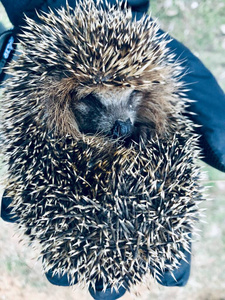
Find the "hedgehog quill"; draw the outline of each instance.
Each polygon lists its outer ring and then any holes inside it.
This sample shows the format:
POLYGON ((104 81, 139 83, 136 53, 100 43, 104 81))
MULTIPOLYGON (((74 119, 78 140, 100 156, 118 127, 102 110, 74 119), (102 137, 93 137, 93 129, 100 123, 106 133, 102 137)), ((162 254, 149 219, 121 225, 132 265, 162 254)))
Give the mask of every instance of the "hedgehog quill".
POLYGON ((139 21, 133 20, 129 9, 107 5, 105 9, 101 0, 97 5, 91 0, 86 0, 78 3, 75 9, 69 8, 40 15, 40 24, 27 18, 27 25, 20 37, 23 51, 18 60, 11 65, 12 77, 8 83, 4 96, 3 111, 4 150, 9 172, 7 189, 13 198, 13 211, 19 218, 19 226, 31 239, 40 243, 40 254, 46 270, 53 269, 55 273, 68 274, 72 284, 75 278, 89 286, 94 286, 97 280, 102 279, 104 289, 109 285, 116 288, 123 286, 127 288, 141 281, 144 275, 149 272, 157 279, 166 268, 172 271, 179 266, 179 260, 184 258, 181 248, 189 250, 189 240, 199 216, 198 204, 202 199, 202 188, 199 182, 200 171, 196 163, 199 153, 194 126, 184 113, 189 101, 183 97, 184 90, 181 79, 181 68, 168 49, 165 36, 159 36, 157 24, 146 16, 139 21))

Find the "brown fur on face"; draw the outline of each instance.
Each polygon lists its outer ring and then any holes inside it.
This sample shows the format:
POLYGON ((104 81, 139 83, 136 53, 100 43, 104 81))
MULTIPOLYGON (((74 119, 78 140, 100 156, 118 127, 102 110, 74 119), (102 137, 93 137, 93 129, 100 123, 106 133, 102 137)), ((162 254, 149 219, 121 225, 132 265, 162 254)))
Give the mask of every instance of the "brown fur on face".
POLYGON ((65 80, 62 80, 60 87, 54 87, 46 103, 48 110, 48 124, 49 128, 55 128, 59 134, 65 136, 67 133, 77 139, 83 133, 90 135, 97 133, 105 135, 110 135, 110 131, 116 119, 125 120, 130 118, 135 128, 134 133, 135 139, 139 139, 140 136, 145 139, 155 135, 162 136, 166 134, 170 128, 169 121, 170 117, 174 114, 175 109, 174 100, 171 96, 171 91, 169 85, 158 82, 151 85, 150 89, 144 88, 141 89, 142 85, 129 87, 119 86, 115 87, 100 85, 87 89, 82 88, 76 89, 65 80), (94 102, 93 107, 91 102, 84 104, 82 99, 93 94, 97 98, 103 107, 98 108, 94 102), (132 111, 130 112, 127 104, 129 97, 136 90, 134 98, 132 111), (82 130, 81 120, 82 116, 87 124, 92 126, 89 132, 87 128, 86 131, 82 130), (94 110, 88 115, 89 108, 94 110), (58 93, 54 92, 58 89, 58 93))

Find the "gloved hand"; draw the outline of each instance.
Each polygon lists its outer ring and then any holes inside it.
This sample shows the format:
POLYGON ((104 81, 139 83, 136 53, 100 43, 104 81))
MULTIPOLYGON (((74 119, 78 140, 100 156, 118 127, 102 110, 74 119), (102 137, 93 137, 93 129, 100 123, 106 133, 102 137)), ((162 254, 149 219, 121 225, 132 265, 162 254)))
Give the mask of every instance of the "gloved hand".
POLYGON ((12 199, 6 195, 6 191, 5 191, 3 196, 1 200, 0 198, 0 206, 1 218, 5 221, 12 223, 14 223, 19 220, 18 219, 12 212, 12 208, 10 206, 12 199))
MULTIPOLYGON (((189 109, 188 107, 189 112, 193 112, 195 114, 188 114, 188 117, 196 124, 201 125, 196 130, 200 136, 199 145, 202 149, 203 159, 206 163, 219 170, 225 173, 225 94, 218 84, 214 76, 194 54, 186 47, 176 39, 172 38, 168 45, 167 45, 175 55, 175 59, 182 61, 182 65, 187 72, 183 76, 182 80, 187 86, 189 90, 187 93, 187 98, 196 101, 191 103, 189 109)), ((160 34, 165 33, 161 30, 158 30, 160 34)), ((171 37, 168 35, 167 39, 171 39, 171 37)))
MULTIPOLYGON (((111 290, 110 286, 105 290, 107 291, 103 291, 103 285, 102 281, 99 281, 96 283, 95 290, 91 287, 89 287, 89 291, 92 297, 97 300, 113 300, 117 299, 121 297, 125 294, 126 290, 125 288, 121 287, 120 287, 118 291, 115 291, 115 289, 111 290)), ((69 282, 67 274, 66 274, 62 276, 57 275, 53 275, 53 271, 51 270, 50 270, 45 274, 49 282, 50 282, 55 285, 65 286, 69 286, 69 282)), ((78 281, 77 278, 75 278, 74 283, 75 285, 78 281)))
MULTIPOLYGON (((48 12, 49 6, 54 12, 54 10, 63 6, 65 7, 67 1, 70 7, 74 7, 76 3, 76 0, 22 0, 18 1, 8 0, 2 0, 2 3, 8 15, 11 22, 15 27, 15 31, 19 31, 21 26, 25 24, 24 18, 24 14, 30 18, 38 21, 37 12, 48 12)), ((149 5, 149 0, 127 0, 128 5, 131 6, 133 13, 136 14, 138 19, 143 15, 143 13, 148 11, 149 5)), ((110 4, 116 5, 118 0, 109 0, 110 4)))
MULTIPOLYGON (((173 39, 168 45, 179 60, 185 59, 183 66, 188 70, 188 74, 184 75, 183 80, 191 88, 187 94, 190 99, 196 100, 196 102, 192 103, 189 110, 196 113, 196 115, 190 115, 193 121, 201 126, 197 132, 201 134, 200 143, 204 156, 204 161, 221 171, 225 171, 225 95, 208 69, 202 64, 200 60, 191 53, 184 45, 173 39)), ((30 17, 36 19, 36 14, 34 8, 40 9, 46 12, 49 5, 53 9, 65 4, 65 0, 55 0, 43 1, 37 0, 30 1, 26 0, 14 2, 10 0, 3 0, 2 2, 5 7, 11 21, 15 26, 22 25, 24 12, 30 17)), ((188 263, 182 260, 178 269, 173 272, 176 279, 167 271, 162 275, 161 284, 167 286, 182 286, 186 284, 190 273, 190 267, 191 255, 184 250, 188 263)), ((119 289, 119 294, 116 294, 109 288, 103 293, 101 282, 96 285, 96 293, 91 287, 89 290, 92 296, 96 299, 116 299, 122 296, 127 291, 123 288, 119 289)), ((132 7, 134 13, 138 14, 138 18, 148 9, 148 0, 127 0, 132 7)), ((1 215, 4 220, 12 222, 15 221, 15 217, 10 214, 10 209, 7 208, 12 199, 4 196, 3 198, 1 215)), ((50 271, 45 275, 51 283, 58 285, 67 286, 69 283, 66 275, 61 277, 55 275, 50 271)), ((74 6, 74 0, 68 0, 70 6, 74 6)), ((113 0, 110 2, 115 3, 113 0)))
MULTIPOLYGON (((15 1, 7 0, 3 0, 1 1, 4 7, 11 22, 14 26, 15 30, 15 32, 18 32, 25 23, 24 19, 25 15, 32 19, 37 20, 38 20, 37 13, 35 12, 40 11, 42 11, 47 12, 50 6, 52 9, 60 7, 62 5, 66 6, 66 1, 64 0, 25 0, 15 1)), ((67 2, 72 6, 74 5, 75 1, 71 0, 67 2)))

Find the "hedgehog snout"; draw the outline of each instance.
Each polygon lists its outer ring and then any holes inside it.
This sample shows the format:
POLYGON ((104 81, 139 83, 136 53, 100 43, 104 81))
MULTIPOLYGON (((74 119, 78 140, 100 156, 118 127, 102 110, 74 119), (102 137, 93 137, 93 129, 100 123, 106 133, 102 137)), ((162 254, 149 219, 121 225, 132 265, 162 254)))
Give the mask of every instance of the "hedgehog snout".
POLYGON ((116 138, 125 137, 131 135, 133 130, 133 126, 129 117, 126 121, 116 120, 112 129, 112 134, 113 138, 118 139, 116 138))

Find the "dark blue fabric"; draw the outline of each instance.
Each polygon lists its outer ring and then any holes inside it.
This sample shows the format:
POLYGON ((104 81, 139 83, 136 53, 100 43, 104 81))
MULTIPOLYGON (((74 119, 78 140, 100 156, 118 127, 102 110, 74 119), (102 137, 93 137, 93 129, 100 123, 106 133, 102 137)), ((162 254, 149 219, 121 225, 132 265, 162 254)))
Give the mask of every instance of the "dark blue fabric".
POLYGON ((16 215, 12 213, 12 208, 8 206, 11 204, 12 200, 11 198, 6 196, 6 192, 5 192, 2 199, 1 206, 1 218, 5 221, 12 223, 16 223, 14 222, 18 221, 18 217, 14 216, 16 215))
MULTIPOLYGON (((182 62, 182 65, 187 72, 185 74, 182 79, 187 86, 186 87, 190 90, 186 93, 188 98, 196 101, 190 104, 189 111, 194 113, 197 115, 189 115, 193 122, 201 126, 196 131, 201 135, 200 142, 200 146, 202 150, 203 158, 205 162, 221 171, 225 172, 225 94, 218 84, 214 76, 194 54, 186 47, 176 39, 172 38, 172 39, 168 46, 175 55, 175 58, 182 62)), ((164 33, 161 29, 159 33, 164 33)), ((171 39, 169 35, 166 39, 171 39)))
MULTIPOLYGON (((188 281, 190 275, 191 263, 191 243, 190 241, 189 246, 190 251, 186 251, 185 249, 181 248, 181 252, 185 255, 185 260, 180 260, 179 263, 179 267, 172 272, 172 275, 170 271, 166 269, 164 273, 161 274, 160 279, 159 281, 157 278, 158 283, 162 284, 161 285, 170 287, 175 286, 182 287, 186 285, 188 281)), ((190 236, 191 239, 191 233, 189 236, 190 236)))
MULTIPOLYGON (((2 0, 2 3, 6 11, 11 22, 17 30, 19 25, 20 26, 24 24, 24 13, 29 17, 33 19, 38 20, 37 16, 36 11, 42 11, 47 12, 49 6, 53 10, 67 5, 65 0, 22 0, 18 1, 12 0, 2 0)), ((148 11, 149 5, 149 0, 127 0, 128 5, 131 6, 133 13, 137 12, 138 16, 141 16, 143 13, 148 11)), ((75 7, 76 0, 67 0, 71 7, 75 7)), ((110 4, 116 5, 117 1, 115 0, 109 0, 110 4)))
MULTIPOLYGON (((71 284, 69 282, 71 281, 67 274, 62 275, 64 276, 60 276, 57 274, 53 275, 53 270, 49 270, 49 271, 45 273, 45 275, 49 282, 54 285, 65 286, 63 287, 68 286, 71 284)), ((76 284, 78 282, 76 277, 75 275, 74 284, 76 284)))
POLYGON ((120 287, 117 292, 114 288, 112 291, 110 287, 103 291, 103 286, 102 281, 100 281, 96 283, 95 290, 91 287, 89 287, 89 291, 92 297, 96 300, 112 300, 117 299, 121 297, 126 293, 126 289, 124 287, 120 287))
POLYGON ((0 34, 0 85, 3 80, 6 80, 6 76, 4 68, 6 67, 13 57, 16 51, 16 46, 14 33, 13 29, 12 29, 5 31, 0 34))
MULTIPOLYGON (((126 290, 124 287, 120 287, 117 292, 114 288, 112 291, 110 287, 108 288, 103 292, 103 285, 102 281, 98 281, 95 287, 95 291, 90 285, 89 290, 89 291, 92 297, 97 300, 104 300, 104 299, 108 300, 112 300, 117 299, 121 297, 125 294, 126 290)), ((58 274, 54 275, 52 270, 49 270, 49 271, 45 273, 46 278, 48 279, 51 284, 56 285, 64 286, 69 286, 70 284, 70 278, 69 280, 67 274, 60 276, 58 274)), ((78 282, 77 278, 75 276, 74 285, 78 282)))
POLYGON ((190 272, 191 254, 185 252, 186 259, 188 262, 181 260, 179 268, 174 270, 172 273, 172 274, 167 270, 163 273, 159 281, 157 282, 161 284, 161 285, 170 287, 175 286, 183 287, 184 286, 187 284, 190 274, 190 272))

